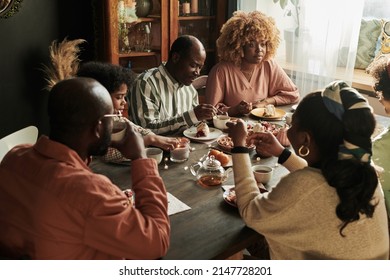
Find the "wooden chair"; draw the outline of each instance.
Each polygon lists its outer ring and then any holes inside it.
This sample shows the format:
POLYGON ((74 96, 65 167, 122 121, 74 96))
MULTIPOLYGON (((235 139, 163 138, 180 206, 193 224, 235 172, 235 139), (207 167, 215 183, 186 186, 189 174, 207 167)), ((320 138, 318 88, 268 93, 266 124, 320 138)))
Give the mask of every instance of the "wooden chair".
POLYGON ((37 141, 38 135, 38 131, 37 127, 33 126, 29 126, 27 127, 19 130, 11 134, 4 137, 4 138, 0 139, 0 163, 3 158, 7 152, 17 145, 22 144, 33 144, 37 141))
POLYGON ((208 76, 206 75, 202 75, 195 79, 192 84, 198 92, 199 104, 205 103, 205 92, 206 84, 208 76))

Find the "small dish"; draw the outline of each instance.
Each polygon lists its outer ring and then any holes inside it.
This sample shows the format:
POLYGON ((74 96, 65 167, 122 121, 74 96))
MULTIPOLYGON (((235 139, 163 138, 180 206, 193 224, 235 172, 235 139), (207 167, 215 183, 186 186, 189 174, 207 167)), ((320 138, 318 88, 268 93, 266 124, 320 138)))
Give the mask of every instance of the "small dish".
MULTIPOLYGON (((226 203, 232 206, 237 208, 236 200, 235 187, 233 187, 231 188, 226 190, 223 194, 223 198, 226 203)), ((264 193, 269 191, 260 183, 258 183, 258 186, 261 193, 264 193)))
MULTIPOLYGON (((230 152, 233 147, 233 143, 232 139, 228 136, 220 136, 222 137, 218 138, 217 143, 221 149, 225 151, 230 152)), ((253 144, 249 145, 251 146, 247 146, 250 150, 255 149, 255 145, 253 144)))
POLYGON ((214 155, 215 159, 219 161, 224 168, 232 167, 233 166, 232 155, 227 154, 214 148, 210 150, 207 155, 209 156, 214 155))
POLYGON ((192 140, 199 141, 205 141, 214 140, 216 139, 224 133, 221 130, 214 128, 209 127, 210 131, 210 132, 208 136, 204 137, 196 137, 197 129, 196 127, 191 127, 183 131, 183 135, 192 140))
MULTIPOLYGON (((267 121, 259 121, 259 122, 262 126, 265 131, 273 133, 276 136, 278 133, 283 127, 282 125, 276 123, 272 123, 267 121)), ((250 135, 253 133, 254 127, 256 124, 255 122, 252 126, 252 128, 248 128, 248 135, 250 135)))

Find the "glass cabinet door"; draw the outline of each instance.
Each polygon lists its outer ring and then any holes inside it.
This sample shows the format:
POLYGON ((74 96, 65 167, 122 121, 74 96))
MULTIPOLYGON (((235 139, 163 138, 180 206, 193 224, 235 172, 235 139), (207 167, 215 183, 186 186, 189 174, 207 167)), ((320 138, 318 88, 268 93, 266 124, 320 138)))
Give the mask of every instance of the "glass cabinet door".
POLYGON ((112 63, 132 68, 137 74, 145 70, 157 66, 162 62, 167 60, 170 46, 178 36, 187 34, 196 36, 205 46, 207 53, 207 59, 201 74, 206 74, 217 61, 217 55, 215 45, 220 29, 227 18, 227 12, 228 0, 105 0, 105 7, 103 16, 105 25, 103 37, 106 47, 105 53, 108 60, 112 63), (137 7, 143 8, 137 11, 137 7))
POLYGON ((171 9, 170 20, 171 31, 170 34, 170 45, 178 36, 187 34, 197 37, 203 44, 207 53, 206 62, 201 74, 207 74, 211 68, 217 61, 216 44, 216 40, 219 35, 220 29, 227 18, 227 0, 170 0, 171 9))
POLYGON ((167 58, 168 38, 167 30, 168 0, 106 0, 107 19, 106 23, 106 27, 109 43, 108 50, 109 58, 112 63, 131 68, 134 72, 139 73, 147 69, 158 66, 161 62, 167 58))

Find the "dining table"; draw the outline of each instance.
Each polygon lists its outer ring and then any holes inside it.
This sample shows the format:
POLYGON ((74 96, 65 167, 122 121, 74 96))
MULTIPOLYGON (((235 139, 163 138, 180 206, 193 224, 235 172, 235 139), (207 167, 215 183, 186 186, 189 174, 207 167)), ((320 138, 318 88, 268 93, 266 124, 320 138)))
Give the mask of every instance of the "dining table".
MULTIPOLYGON (((224 187, 234 185, 233 172, 221 185, 206 187, 197 183, 197 178, 190 172, 191 166, 203 160, 210 150, 221 148, 216 138, 208 141, 197 141, 192 138, 190 144, 191 150, 188 160, 180 163, 169 161, 169 152, 164 152, 163 159, 158 166, 159 172, 165 184, 167 192, 188 206, 186 210, 169 216, 171 228, 170 245, 167 254, 161 259, 174 260, 192 260, 225 259, 242 251, 263 236, 246 226, 240 216, 238 209, 227 202, 223 197, 224 187)), ((90 167, 93 171, 107 176, 115 184, 123 190, 131 188, 131 178, 129 174, 129 168, 131 171, 131 162, 123 164, 111 163, 106 163, 97 158, 91 162, 90 167)), ((278 164, 276 157, 263 158, 256 154, 254 148, 249 155, 253 165, 258 164, 266 165, 273 168, 273 175, 270 181, 264 185, 268 190, 277 184, 282 177, 289 173, 284 166, 278 164)), ((378 117, 378 133, 390 125, 389 118, 378 117)), ((242 118, 247 122, 255 123, 264 120, 250 114, 242 118)), ((279 119, 266 121, 282 127, 285 125, 285 117, 279 119)), ((289 107, 281 107, 287 113, 294 110, 289 107)), ((222 131, 221 137, 228 134, 222 131)))
MULTIPOLYGON (((208 187, 198 184, 197 179, 191 172, 190 167, 203 160, 212 148, 222 150, 217 139, 228 134, 221 130, 222 134, 217 138, 206 141, 197 141, 192 138, 190 144, 191 150, 188 160, 180 163, 169 161, 169 152, 164 152, 163 159, 158 166, 159 172, 165 184, 167 192, 191 208, 169 216, 171 226, 170 245, 167 253, 162 259, 179 260, 225 259, 240 252, 263 237, 258 233, 246 226, 241 218, 237 208, 226 202, 223 196, 224 188, 235 185, 232 171, 223 184, 208 187)), ((105 163, 98 158, 94 158, 90 165, 91 169, 96 173, 105 175, 115 184, 123 190, 131 188, 131 179, 129 173, 131 169, 131 162, 122 163, 105 163)), ((289 172, 282 165, 278 165, 276 157, 263 158, 257 155, 254 148, 249 154, 253 165, 258 164, 268 165, 274 169, 272 178, 264 187, 268 189, 277 184, 281 177, 289 172)), ((247 115, 243 120, 254 123, 261 121, 258 117, 247 115)), ((286 120, 279 119, 274 122, 281 126, 286 120)), ((232 168, 232 160, 230 162, 226 169, 232 168)), ((223 151, 229 155, 229 151, 223 151)))

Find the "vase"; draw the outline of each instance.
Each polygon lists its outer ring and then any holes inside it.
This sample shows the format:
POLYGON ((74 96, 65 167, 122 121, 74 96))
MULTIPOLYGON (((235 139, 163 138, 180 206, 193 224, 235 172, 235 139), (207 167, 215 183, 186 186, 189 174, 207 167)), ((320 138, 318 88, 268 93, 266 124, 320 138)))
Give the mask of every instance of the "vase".
POLYGON ((286 61, 290 63, 295 63, 301 59, 308 50, 308 46, 310 46, 311 39, 309 31, 305 29, 299 30, 295 28, 291 29, 284 29, 284 35, 286 55, 286 61))
POLYGON ((149 14, 152 9, 152 1, 150 0, 137 0, 136 3, 136 15, 139 17, 145 17, 149 14))

